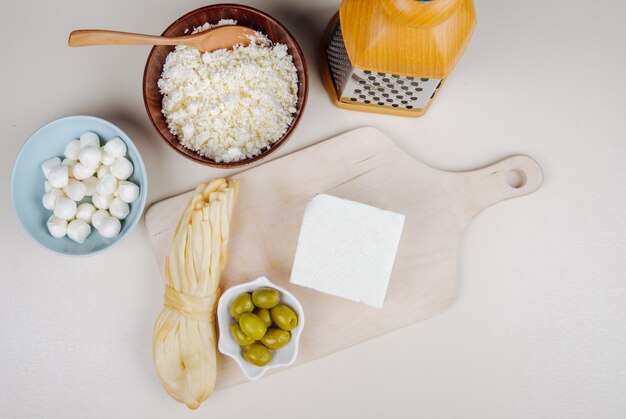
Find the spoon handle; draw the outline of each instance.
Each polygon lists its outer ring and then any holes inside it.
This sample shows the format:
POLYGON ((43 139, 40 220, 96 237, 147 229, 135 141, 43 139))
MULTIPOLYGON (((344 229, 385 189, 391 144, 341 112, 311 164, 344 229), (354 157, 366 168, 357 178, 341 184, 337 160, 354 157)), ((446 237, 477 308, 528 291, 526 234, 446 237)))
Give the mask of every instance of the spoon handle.
POLYGON ((164 37, 124 32, 103 30, 78 30, 71 32, 67 43, 71 47, 76 47, 100 45, 178 45, 182 42, 179 37, 164 37))

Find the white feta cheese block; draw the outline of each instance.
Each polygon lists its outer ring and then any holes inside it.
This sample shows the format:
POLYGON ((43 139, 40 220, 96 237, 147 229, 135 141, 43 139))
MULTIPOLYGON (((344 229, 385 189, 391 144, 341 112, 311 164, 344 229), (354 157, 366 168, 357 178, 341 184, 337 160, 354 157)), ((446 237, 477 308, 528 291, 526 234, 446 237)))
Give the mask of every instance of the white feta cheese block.
POLYGON ((306 208, 299 238, 290 282, 326 293, 369 305, 378 308, 382 308, 405 219, 404 215, 324 194, 314 196, 306 208))

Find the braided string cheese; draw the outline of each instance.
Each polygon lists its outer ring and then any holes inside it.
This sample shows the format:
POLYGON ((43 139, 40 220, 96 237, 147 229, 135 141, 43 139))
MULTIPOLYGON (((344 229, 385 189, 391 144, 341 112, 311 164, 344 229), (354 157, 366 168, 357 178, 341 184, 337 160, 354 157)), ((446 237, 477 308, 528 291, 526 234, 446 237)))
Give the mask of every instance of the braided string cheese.
POLYGON ((216 378, 216 340, 214 322, 215 309, 219 295, 219 280, 226 263, 230 224, 238 187, 237 180, 213 179, 209 184, 200 184, 196 189, 177 226, 170 255, 166 259, 166 283, 164 307, 155 324, 153 339, 153 356, 156 370, 163 386, 172 397, 192 409, 198 408, 212 393, 216 378))

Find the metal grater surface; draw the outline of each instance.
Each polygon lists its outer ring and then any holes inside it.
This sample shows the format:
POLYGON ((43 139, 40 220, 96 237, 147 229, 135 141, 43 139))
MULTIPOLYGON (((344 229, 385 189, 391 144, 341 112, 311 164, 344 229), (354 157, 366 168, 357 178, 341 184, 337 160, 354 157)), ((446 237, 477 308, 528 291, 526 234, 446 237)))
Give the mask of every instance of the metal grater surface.
POLYGON ((420 111, 428 104, 440 86, 443 79, 413 77, 354 68, 349 59, 339 23, 338 22, 333 30, 332 36, 326 51, 332 77, 339 99, 343 102, 353 102, 386 107, 393 109, 400 109, 420 111))

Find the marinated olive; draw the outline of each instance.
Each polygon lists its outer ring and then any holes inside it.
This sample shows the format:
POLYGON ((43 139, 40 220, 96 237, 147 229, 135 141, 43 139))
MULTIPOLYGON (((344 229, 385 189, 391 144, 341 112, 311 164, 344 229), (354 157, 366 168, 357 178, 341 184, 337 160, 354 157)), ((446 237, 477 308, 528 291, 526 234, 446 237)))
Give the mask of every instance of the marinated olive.
POLYGON ((268 348, 273 350, 283 348, 290 340, 291 336, 290 332, 281 329, 276 327, 273 327, 268 329, 266 333, 260 341, 268 348))
POLYGON ((253 304, 251 296, 247 293, 243 293, 236 297, 231 304, 229 309, 230 315, 234 318, 238 320, 241 315, 246 312, 252 312, 254 308, 254 304, 253 304))
POLYGON ((232 336, 237 343, 241 346, 246 346, 251 344, 255 342, 255 340, 246 335, 242 330, 238 323, 234 323, 231 327, 230 331, 232 336))
POLYGON ((296 313, 292 309, 285 305, 281 304, 271 309, 271 317, 274 323, 279 327, 284 330, 291 331, 296 327, 298 323, 298 319, 296 313))
POLYGON ((253 313, 260 317, 263 322, 266 326, 267 327, 271 327, 272 323, 270 312, 268 309, 258 308, 253 311, 253 313))
POLYGON ((267 328, 259 316, 251 313, 243 313, 239 319, 239 325, 244 333, 249 337, 255 340, 259 340, 263 337, 266 332, 267 328))
POLYGON ((243 349, 242 354, 245 359, 251 363, 257 366, 264 366, 270 362, 272 358, 272 355, 269 349, 262 345, 257 343, 253 343, 243 349))
POLYGON ((278 305, 280 301, 280 294, 277 290, 270 288, 259 288, 252 293, 252 300, 255 306, 261 308, 270 309, 278 305))

